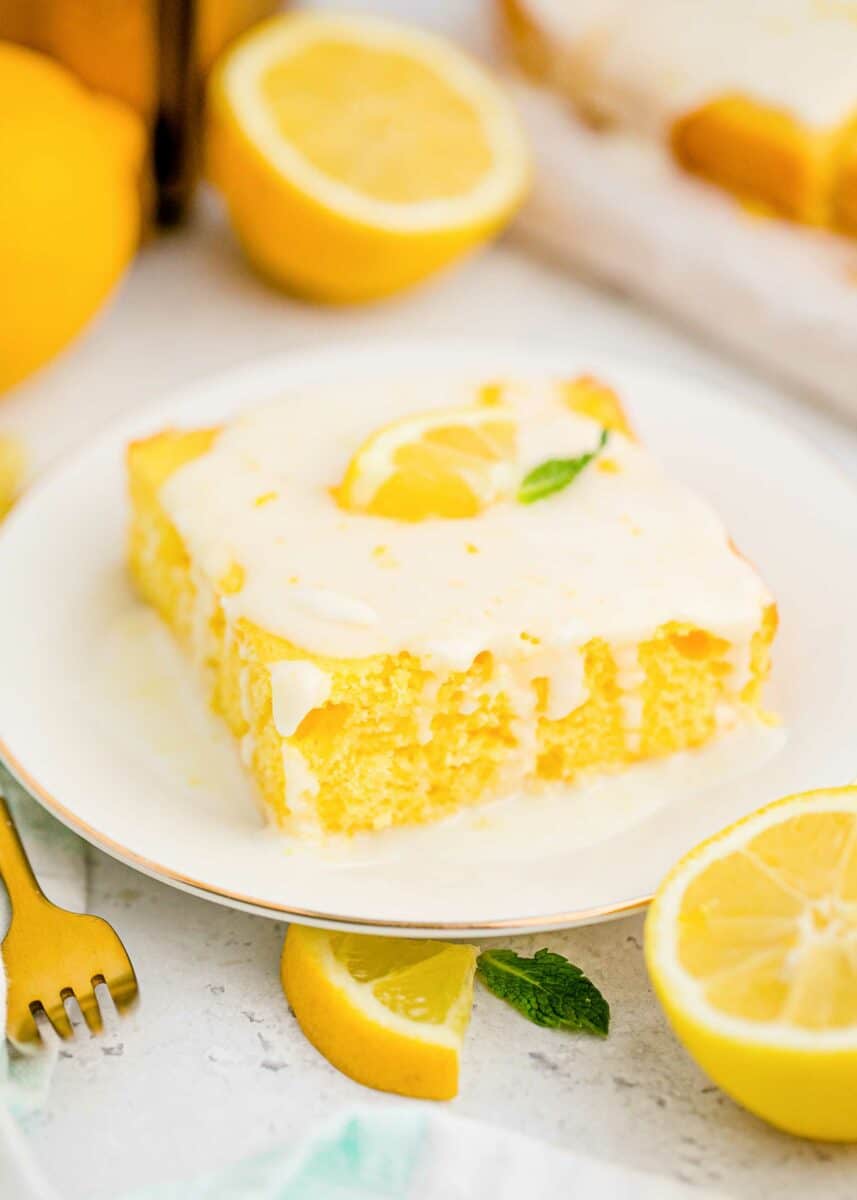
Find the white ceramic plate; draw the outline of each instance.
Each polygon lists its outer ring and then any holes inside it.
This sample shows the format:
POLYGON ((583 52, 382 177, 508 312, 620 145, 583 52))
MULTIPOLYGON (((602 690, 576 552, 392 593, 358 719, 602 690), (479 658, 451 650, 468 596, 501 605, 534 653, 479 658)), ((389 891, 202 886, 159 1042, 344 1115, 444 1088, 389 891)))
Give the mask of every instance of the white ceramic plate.
POLYGON ((156 878, 219 901, 270 916, 397 933, 482 934, 565 926, 623 914, 644 904, 668 867, 697 841, 742 814, 787 792, 845 782, 857 774, 854 714, 857 709, 857 496, 833 465, 786 427, 695 380, 662 374, 579 349, 430 344, 363 348, 272 359, 195 386, 102 436, 29 494, 0 532, 0 757, 47 808, 97 846, 156 878), (126 510, 122 457, 126 441, 167 425, 205 425, 306 382, 428 371, 498 374, 529 369, 599 373, 618 387, 643 438, 673 472, 715 502, 741 548, 759 567, 779 602, 782 623, 770 696, 787 732, 724 743, 715 750, 589 788, 564 803, 533 803, 525 816, 501 805, 438 827, 365 838, 350 846, 295 847, 263 825, 228 739, 215 724, 168 638, 129 593, 122 566, 126 510))

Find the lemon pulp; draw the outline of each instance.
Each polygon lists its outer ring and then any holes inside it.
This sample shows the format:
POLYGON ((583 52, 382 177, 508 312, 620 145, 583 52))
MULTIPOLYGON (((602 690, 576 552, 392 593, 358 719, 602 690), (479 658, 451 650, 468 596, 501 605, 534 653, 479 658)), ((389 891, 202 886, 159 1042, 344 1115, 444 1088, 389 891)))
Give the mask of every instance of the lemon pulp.
POLYGON ((677 866, 659 890, 646 925, 646 955, 653 980, 673 1025, 689 1050, 722 1087, 749 1108, 778 1125, 805 1136, 857 1140, 857 1118, 849 1098, 857 1081, 857 788, 841 788, 793 797, 760 811, 699 847, 677 866))
POLYGON ((447 1099, 457 1093, 460 1050, 470 1013, 477 949, 472 946, 440 942, 337 933, 291 925, 283 951, 282 970, 284 990, 302 1030, 317 1049, 337 1068, 365 1086, 421 1098, 447 1099))
POLYGON ((495 500, 512 489, 515 481, 516 424, 512 415, 495 406, 476 407, 423 414, 396 422, 374 433, 354 455, 337 496, 346 509, 408 521, 418 521, 430 517, 461 518, 475 516, 495 500))

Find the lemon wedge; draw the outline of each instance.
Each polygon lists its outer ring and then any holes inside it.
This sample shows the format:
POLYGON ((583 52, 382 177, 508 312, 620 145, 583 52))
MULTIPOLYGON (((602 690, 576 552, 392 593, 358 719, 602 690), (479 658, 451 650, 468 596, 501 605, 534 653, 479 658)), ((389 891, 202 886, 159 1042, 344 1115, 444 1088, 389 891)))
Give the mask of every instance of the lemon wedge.
POLYGON ((515 464, 517 428, 513 414, 499 406, 487 405, 441 410, 411 416, 392 423, 373 433, 354 455, 336 495, 341 506, 349 510, 414 522, 431 517, 462 518, 475 516, 504 495, 514 492, 518 473, 515 464))
POLYGON ((722 1089, 757 1115, 793 1134, 827 1140, 857 1140, 857 1107, 853 1104, 857 1076, 857 786, 796 795, 764 808, 705 842, 680 861, 661 886, 648 915, 645 940, 646 960, 652 980, 674 1029, 693 1057, 722 1089))
POLYGON ((207 158, 209 175, 225 197, 235 229, 251 259, 270 278, 288 288, 328 301, 355 301, 391 293, 426 276, 497 231, 521 202, 528 183, 529 159, 517 117, 506 98, 484 70, 449 43, 427 33, 368 17, 298 13, 274 18, 245 36, 226 54, 211 78, 208 109, 207 158))
POLYGON ((423 1099, 449 1099, 457 1094, 460 1051, 471 1010, 477 947, 466 945, 349 934, 293 925, 289 927, 281 960, 284 991, 305 1036, 334 1066, 357 1082, 377 1089, 423 1099))

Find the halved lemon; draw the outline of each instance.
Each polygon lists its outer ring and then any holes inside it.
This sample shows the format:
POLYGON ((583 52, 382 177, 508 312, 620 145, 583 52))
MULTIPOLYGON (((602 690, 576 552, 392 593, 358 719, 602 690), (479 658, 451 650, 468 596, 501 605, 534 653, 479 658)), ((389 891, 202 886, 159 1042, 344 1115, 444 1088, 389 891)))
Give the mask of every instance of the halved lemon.
POLYGON ((470 945, 347 934, 294 925, 289 926, 282 956, 282 978, 285 994, 306 1037, 336 1067, 355 1081, 370 1087, 417 1098, 448 1099, 457 1095, 460 1051, 470 1015, 477 948, 470 945))
POLYGON ((515 464, 517 429, 515 414, 495 403, 418 414, 387 425, 369 437, 353 457, 336 495, 339 503, 348 510, 414 522, 431 517, 462 518, 475 516, 502 496, 513 492, 519 475, 515 464))
POLYGON ((796 1135, 829 1140, 857 1140, 857 853, 857 786, 799 794, 768 806, 700 845, 677 865, 659 888, 646 922, 646 960, 653 983, 675 1031, 693 1057, 722 1089, 757 1115, 796 1135))
POLYGON ((424 277, 497 231, 521 202, 529 179, 529 161, 519 122, 505 95, 482 68, 449 43, 427 33, 369 17, 299 13, 277 17, 253 30, 228 51, 211 79, 208 110, 207 161, 210 176, 227 201, 234 227, 252 260, 271 278, 287 287, 328 301, 352 301, 385 295, 424 277))

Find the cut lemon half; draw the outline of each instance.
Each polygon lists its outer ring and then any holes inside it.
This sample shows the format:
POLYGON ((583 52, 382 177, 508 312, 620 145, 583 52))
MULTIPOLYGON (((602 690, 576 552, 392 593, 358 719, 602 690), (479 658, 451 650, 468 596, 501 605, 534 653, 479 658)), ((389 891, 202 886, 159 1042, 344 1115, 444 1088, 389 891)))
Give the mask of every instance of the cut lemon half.
POLYGON ((336 494, 339 503, 348 510, 413 522, 431 517, 450 518, 473 517, 503 496, 513 493, 519 479, 516 464, 517 425, 513 413, 494 403, 422 413, 387 425, 372 435, 357 451, 336 494))
POLYGON ((674 1029, 693 1057, 722 1089, 759 1116, 796 1135, 831 1140, 857 1140, 857 866, 857 786, 796 795, 762 809, 697 847, 675 867, 657 892, 646 922, 645 951, 650 975, 674 1029))
POLYGON ((306 1037, 334 1066, 357 1082, 377 1089, 423 1099, 449 1099, 457 1094, 460 1050, 470 1015, 477 948, 469 945, 347 934, 294 925, 288 928, 282 959, 282 978, 285 994, 306 1037))
POLYGON ((235 228, 252 260, 268 275, 285 286, 327 300, 351 301, 384 295, 419 280, 489 236, 505 222, 524 197, 529 175, 528 156, 518 120, 506 97, 484 70, 451 44, 424 32, 369 17, 299 13, 278 17, 257 27, 228 51, 211 79, 208 110, 207 159, 209 174, 226 199, 235 228))

